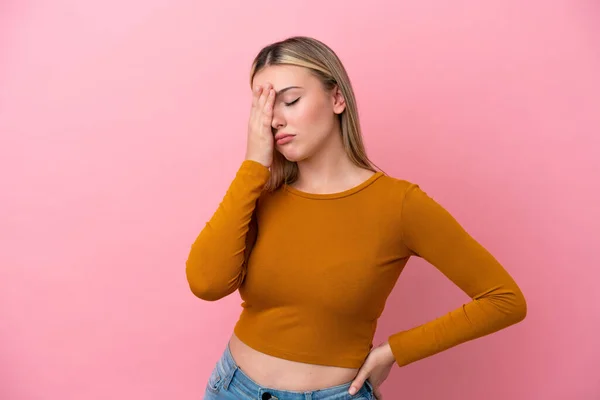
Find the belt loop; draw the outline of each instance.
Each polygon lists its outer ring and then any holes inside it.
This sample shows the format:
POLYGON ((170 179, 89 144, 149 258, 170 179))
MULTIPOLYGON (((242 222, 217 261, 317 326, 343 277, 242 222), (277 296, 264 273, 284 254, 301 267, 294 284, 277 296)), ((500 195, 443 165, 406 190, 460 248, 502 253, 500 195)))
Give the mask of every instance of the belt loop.
POLYGON ((223 388, 227 390, 228 390, 230 384, 232 380, 235 373, 239 367, 236 366, 235 368, 232 368, 230 373, 226 374, 226 375, 223 380, 223 388))

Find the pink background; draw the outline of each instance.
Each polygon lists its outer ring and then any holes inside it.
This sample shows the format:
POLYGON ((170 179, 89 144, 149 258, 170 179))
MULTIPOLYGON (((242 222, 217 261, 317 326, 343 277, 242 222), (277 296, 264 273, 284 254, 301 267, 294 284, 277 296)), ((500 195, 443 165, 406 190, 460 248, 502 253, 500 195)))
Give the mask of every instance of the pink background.
MULTIPOLYGON (((600 186, 600 3, 596 1, 425 1, 375 2, 319 1, 285 2, 133 0, 76 1, 6 0, 0 3, 0 268, 0 398, 9 400, 70 399, 200 399, 209 373, 224 348, 241 307, 238 293, 212 304, 194 298, 185 281, 184 264, 190 244, 218 204, 243 157, 250 98, 247 77, 251 60, 262 45, 295 34, 313 35, 331 45, 345 63, 355 87, 369 154, 388 174, 417 182, 440 201, 512 272, 528 298, 529 314, 524 323, 392 372, 382 389, 387 399, 589 400, 600 398, 600 258, 598 254, 600 186)), ((415 258, 401 277, 381 320, 375 341, 446 312, 469 299, 432 267, 415 258)))

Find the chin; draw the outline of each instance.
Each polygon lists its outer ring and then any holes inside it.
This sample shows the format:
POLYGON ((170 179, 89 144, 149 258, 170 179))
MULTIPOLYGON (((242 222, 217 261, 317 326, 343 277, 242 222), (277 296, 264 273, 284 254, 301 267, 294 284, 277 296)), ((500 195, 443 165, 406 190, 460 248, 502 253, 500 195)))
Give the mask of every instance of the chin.
POLYGON ((281 154, 282 154, 285 159, 291 162, 296 162, 301 161, 307 158, 305 154, 302 152, 297 150, 297 149, 290 148, 288 149, 278 149, 277 151, 281 154))

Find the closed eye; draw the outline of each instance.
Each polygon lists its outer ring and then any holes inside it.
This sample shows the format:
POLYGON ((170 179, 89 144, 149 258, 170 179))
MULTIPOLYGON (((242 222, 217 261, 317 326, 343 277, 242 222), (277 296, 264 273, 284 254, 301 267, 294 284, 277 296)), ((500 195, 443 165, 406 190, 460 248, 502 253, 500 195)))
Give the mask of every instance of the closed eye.
POLYGON ((297 103, 300 98, 300 97, 298 98, 297 99, 293 101, 288 103, 286 101, 285 104, 287 106, 291 106, 296 103, 297 103))

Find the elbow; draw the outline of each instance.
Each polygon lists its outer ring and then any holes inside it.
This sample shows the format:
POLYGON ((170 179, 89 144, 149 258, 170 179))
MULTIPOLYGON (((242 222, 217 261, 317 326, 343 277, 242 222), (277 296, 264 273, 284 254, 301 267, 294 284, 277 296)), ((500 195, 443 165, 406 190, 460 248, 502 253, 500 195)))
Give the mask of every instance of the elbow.
POLYGON ((215 301, 220 298, 216 292, 215 294, 214 286, 210 281, 203 266, 207 265, 207 260, 201 256, 203 252, 193 246, 186 261, 185 266, 186 277, 188 285, 192 293, 197 297, 203 300, 210 301, 215 301))
POLYGON ((217 295, 214 290, 211 290, 211 285, 207 281, 203 279, 196 273, 191 273, 188 265, 186 268, 186 276, 188 285, 192 293, 197 297, 203 300, 208 301, 215 301, 219 299, 217 295))
POLYGON ((513 293, 511 305, 508 311, 508 316, 511 324, 515 324, 520 322, 524 320, 527 315, 528 308, 526 299, 519 287, 515 286, 513 293))
POLYGON ((521 297, 520 302, 515 311, 515 315, 517 319, 517 322, 524 320, 527 314, 527 303, 525 298, 521 293, 521 297))
POLYGON ((215 301, 225 297, 221 290, 218 290, 219 286, 206 277, 199 268, 194 268, 194 265, 188 261, 186 264, 186 274, 187 282, 192 293, 199 298, 206 301, 215 301))
POLYGON ((209 286, 200 284, 197 282, 193 282, 188 279, 188 282, 191 292, 197 297, 203 300, 208 301, 216 301, 226 296, 224 294, 218 291, 212 290, 209 286))
POLYGON ((190 257, 186 262, 186 276, 187 282, 192 293, 197 297, 206 301, 217 301, 227 296, 237 289, 236 284, 229 284, 227 280, 224 281, 222 277, 217 276, 206 268, 202 267, 213 264, 204 260, 200 260, 196 257, 190 257))

